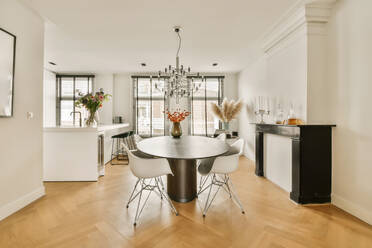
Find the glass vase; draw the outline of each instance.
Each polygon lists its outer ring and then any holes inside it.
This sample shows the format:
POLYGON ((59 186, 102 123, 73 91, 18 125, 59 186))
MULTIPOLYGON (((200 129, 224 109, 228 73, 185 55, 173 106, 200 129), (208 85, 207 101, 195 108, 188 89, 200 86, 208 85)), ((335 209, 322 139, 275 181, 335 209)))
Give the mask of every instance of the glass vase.
POLYGON ((223 122, 223 128, 225 131, 229 131, 229 122, 223 122))
POLYGON ((88 113, 88 117, 85 122, 86 126, 89 127, 97 126, 98 124, 98 114, 96 110, 96 112, 90 111, 88 113))
POLYGON ((181 123, 179 122, 172 122, 171 134, 173 138, 180 138, 182 136, 182 132, 181 123))

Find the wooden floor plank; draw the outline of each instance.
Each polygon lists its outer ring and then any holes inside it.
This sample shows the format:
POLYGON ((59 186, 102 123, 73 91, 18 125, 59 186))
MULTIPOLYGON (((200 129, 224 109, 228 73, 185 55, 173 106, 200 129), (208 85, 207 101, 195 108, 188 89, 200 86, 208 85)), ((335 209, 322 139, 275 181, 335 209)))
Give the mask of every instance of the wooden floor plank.
POLYGON ((0 222, 0 247, 51 247, 55 248, 66 247, 157 247, 181 247, 188 248, 205 247, 241 247, 278 248, 287 247, 302 248, 307 247, 316 248, 335 247, 372 248, 372 227, 356 218, 332 205, 300 206, 290 201, 287 193, 266 179, 255 176, 253 163, 242 156, 238 171, 231 176, 233 182, 247 214, 242 215, 236 204, 222 190, 217 196, 206 217, 202 218, 202 211, 206 198, 206 193, 188 204, 174 203, 180 214, 176 217, 167 205, 155 195, 151 196, 147 205, 143 212, 137 227, 132 226, 135 213, 135 203, 127 209, 125 205, 135 181, 127 165, 107 165, 105 177, 101 177, 98 182, 55 182, 45 183, 47 195, 0 222))

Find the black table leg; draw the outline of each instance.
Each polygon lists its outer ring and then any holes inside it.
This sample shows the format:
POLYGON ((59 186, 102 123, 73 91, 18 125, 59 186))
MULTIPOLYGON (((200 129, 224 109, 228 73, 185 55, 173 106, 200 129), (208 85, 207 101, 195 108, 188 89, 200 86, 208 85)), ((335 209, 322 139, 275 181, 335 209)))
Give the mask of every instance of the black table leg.
POLYGON ((196 197, 197 191, 197 187, 196 164, 196 160, 171 159, 168 159, 171 169, 174 175, 168 175, 167 180, 167 190, 168 194, 172 200, 179 202, 187 202, 191 201, 196 197))

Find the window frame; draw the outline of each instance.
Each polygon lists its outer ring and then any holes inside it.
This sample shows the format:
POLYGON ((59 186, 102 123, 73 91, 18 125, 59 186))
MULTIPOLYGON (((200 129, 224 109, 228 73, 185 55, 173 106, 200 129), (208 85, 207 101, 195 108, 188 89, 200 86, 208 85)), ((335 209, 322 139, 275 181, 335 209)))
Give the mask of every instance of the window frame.
MULTIPOLYGON (((220 106, 224 97, 224 80, 225 76, 202 76, 201 78, 203 83, 207 84, 208 79, 218 79, 218 97, 208 97, 206 93, 208 87, 204 87, 205 92, 203 97, 194 97, 193 92, 188 99, 188 105, 191 115, 188 119, 189 133, 191 135, 208 136, 208 105, 208 101, 217 101, 220 106), (194 134, 194 123, 193 102, 196 101, 204 101, 205 105, 204 116, 205 114, 205 134, 194 134)), ((153 99, 152 92, 152 86, 153 80, 157 80, 158 76, 152 76, 132 75, 133 103, 133 119, 134 123, 135 131, 138 135, 138 100, 143 101, 147 100, 150 101, 150 135, 146 135, 142 137, 153 137, 152 122, 152 103, 153 99), (150 81, 150 97, 138 97, 138 79, 148 78, 150 81)), ((167 135, 169 127, 165 114, 164 115, 164 135, 167 135)), ((164 103, 164 110, 169 108, 169 98, 166 98, 164 94, 163 99, 164 103)), ((189 76, 188 78, 192 84, 195 77, 189 76)), ((223 122, 219 121, 219 129, 223 128, 222 127, 222 123, 223 122)), ((162 76, 161 78, 165 79, 166 77, 162 76)), ((159 97, 157 100, 161 100, 159 97)))
MULTIPOLYGON (((56 125, 59 126, 61 125, 61 102, 64 101, 72 101, 73 103, 73 111, 75 111, 75 101, 79 98, 76 98, 76 78, 85 78, 87 79, 88 89, 88 93, 92 93, 94 88, 94 80, 95 76, 93 75, 73 75, 61 74, 57 74, 56 77, 56 125), (62 79, 64 78, 72 78, 73 82, 73 86, 72 97, 66 96, 62 96, 62 79), (91 87, 89 87, 89 83, 91 80, 91 87)), ((73 123, 75 123, 75 115, 73 115, 73 123)))
MULTIPOLYGON (((135 130, 135 133, 138 134, 138 116, 139 112, 138 103, 140 101, 147 101, 149 102, 150 110, 150 135, 141 135, 141 137, 151 137, 162 136, 160 135, 154 135, 153 132, 153 102, 156 101, 163 101, 164 110, 167 109, 168 103, 167 99, 166 98, 164 94, 162 97, 153 97, 152 90, 153 92, 153 79, 157 79, 159 77, 147 76, 132 76, 133 88, 133 118, 135 130), (146 97, 142 96, 138 97, 138 80, 140 79, 149 79, 150 96, 146 97)), ((164 125, 163 135, 166 135, 167 131, 166 118, 165 113, 163 113, 164 125)))
MULTIPOLYGON (((211 101, 216 101, 219 105, 222 103, 224 96, 224 80, 225 76, 203 76, 202 79, 202 83, 204 82, 205 85, 204 90, 204 96, 202 97, 194 97, 193 91, 191 95, 191 100, 189 105, 191 110, 191 116, 189 124, 190 124, 191 131, 191 135, 206 136, 208 136, 208 102, 211 101), (204 109, 205 107, 204 114, 205 130, 205 134, 195 134, 194 131, 195 131, 194 126, 194 111, 193 106, 194 101, 204 101, 204 109), (207 94, 207 80, 209 79, 217 79, 218 81, 218 93, 217 97, 208 97, 207 94)), ((222 127, 222 123, 219 119, 219 129, 223 128, 222 127)))

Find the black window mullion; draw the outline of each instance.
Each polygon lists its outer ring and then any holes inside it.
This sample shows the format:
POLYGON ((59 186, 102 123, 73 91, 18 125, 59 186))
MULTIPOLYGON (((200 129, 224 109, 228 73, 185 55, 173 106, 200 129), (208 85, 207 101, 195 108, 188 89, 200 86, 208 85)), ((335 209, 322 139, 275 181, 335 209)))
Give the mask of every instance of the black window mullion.
MULTIPOLYGON (((193 136, 195 132, 194 131, 194 107, 193 109, 194 103, 194 99, 193 95, 194 91, 192 90, 191 95, 192 99, 191 100, 191 111, 192 115, 191 113, 192 117, 191 115, 192 119, 192 134, 193 136)), ((192 77, 192 87, 191 85, 192 89, 194 87, 194 82, 192 77)))
POLYGON ((136 84, 135 82, 136 86, 136 124, 137 134, 138 132, 138 113, 139 115, 138 106, 138 77, 136 80, 136 84))
MULTIPOLYGON (((222 104, 221 103, 221 96, 220 98, 221 94, 221 78, 218 78, 218 105, 222 104)), ((218 125, 220 130, 222 128, 222 124, 220 120, 219 121, 219 124, 218 125)))
POLYGON ((205 94, 204 98, 205 104, 205 133, 206 137, 208 135, 207 128, 207 81, 208 80, 204 79, 205 89, 205 94))
MULTIPOLYGON (((166 115, 165 111, 166 107, 166 98, 164 93, 163 98, 163 134, 165 137, 166 133, 166 115)), ((165 89, 165 81, 164 79, 163 86, 165 89)), ((159 84, 160 84, 159 78, 158 80, 159 84)))
POLYGON ((56 123, 59 127, 61 124, 61 78, 59 77, 57 77, 57 85, 58 83, 57 88, 58 88, 57 95, 57 112, 56 116, 58 116, 57 119, 56 123))
POLYGON ((152 124, 152 77, 150 77, 150 83, 149 81, 150 87, 150 117, 149 115, 150 119, 150 137, 154 136, 153 135, 152 124))
POLYGON ((72 112, 73 118, 73 126, 75 123, 75 96, 76 84, 75 79, 77 78, 73 77, 73 90, 72 95, 73 93, 73 100, 72 98, 73 104, 73 114, 72 112))

